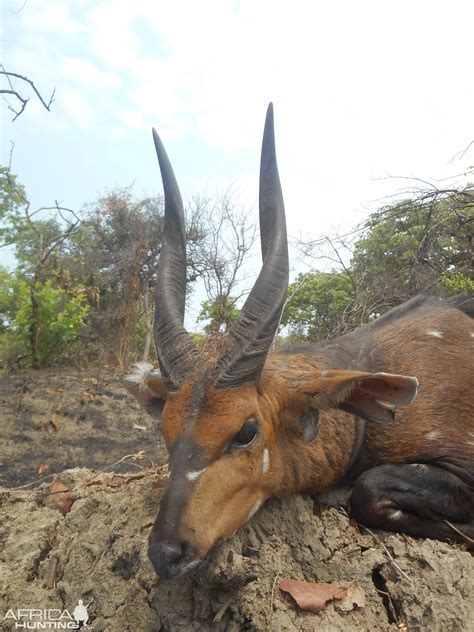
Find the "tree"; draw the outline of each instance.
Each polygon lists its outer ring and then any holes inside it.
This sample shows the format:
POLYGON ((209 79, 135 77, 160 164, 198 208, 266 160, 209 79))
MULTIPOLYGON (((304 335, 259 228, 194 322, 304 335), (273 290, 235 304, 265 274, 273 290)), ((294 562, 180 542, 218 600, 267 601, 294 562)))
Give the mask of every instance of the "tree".
POLYGON ((28 320, 29 338, 32 366, 37 369, 40 365, 40 356, 41 338, 44 333, 41 326, 41 297, 47 277, 57 270, 56 257, 81 222, 74 211, 64 207, 57 203, 52 207, 42 207, 32 212, 25 190, 18 182, 16 176, 10 173, 10 169, 3 168, 1 172, 0 186, 2 187, 1 196, 1 224, 0 234, 2 241, 0 246, 15 245, 15 252, 23 280, 28 286, 30 309, 28 320), (41 214, 52 212, 56 212, 61 221, 55 218, 42 218, 41 214))
POLYGON ((420 293, 428 293, 444 296, 474 289, 473 264, 474 190, 467 188, 459 191, 431 191, 410 200, 403 201, 374 213, 367 222, 365 232, 355 245, 351 264, 352 274, 357 287, 357 298, 364 321, 373 312, 382 312, 420 293))
POLYGON ((202 308, 198 318, 202 321, 209 321, 205 327, 205 332, 212 338, 217 338, 226 333, 238 314, 237 303, 247 291, 243 284, 246 279, 246 272, 244 266, 255 242, 256 224, 238 204, 230 187, 225 192, 212 199, 208 197, 197 197, 193 199, 188 212, 190 224, 198 236, 190 246, 190 264, 195 272, 196 278, 201 277, 204 281, 207 298, 202 304, 202 308))
POLYGON ((352 283, 346 272, 333 271, 329 273, 315 272, 304 273, 299 275, 294 283, 290 284, 288 294, 288 300, 282 316, 281 324, 288 327, 290 338, 295 339, 307 340, 314 342, 337 334, 344 330, 345 326, 344 316, 352 304, 352 283))
POLYGON ((91 308, 88 335, 96 347, 100 346, 105 360, 118 362, 121 367, 127 364, 131 353, 135 356, 139 346, 143 349, 142 357, 148 359, 152 329, 152 317, 150 295, 153 291, 157 262, 161 248, 163 224, 163 201, 161 197, 136 199, 128 187, 107 193, 85 208, 82 226, 71 241, 69 256, 65 263, 74 281, 87 286, 91 308))
POLYGON ((364 224, 353 232, 356 237, 349 263, 343 253, 348 250, 347 237, 324 238, 315 242, 301 244, 302 250, 314 260, 326 258, 340 266, 341 270, 326 274, 315 272, 301 275, 290 288, 289 297, 282 322, 288 326, 292 336, 317 340, 336 333, 342 333, 362 323, 367 322, 378 315, 420 293, 445 296, 474 290, 473 226, 474 222, 474 188, 469 186, 462 189, 424 191, 414 197, 383 208, 372 214, 364 224), (329 245, 331 253, 321 255, 323 245, 329 245))
POLYGON ((89 308, 83 288, 76 288, 72 295, 59 287, 55 287, 51 279, 35 283, 35 303, 31 299, 31 287, 27 279, 19 273, 12 273, 4 277, 0 294, 0 307, 3 317, 0 329, 0 357, 6 364, 18 364, 28 357, 32 357, 32 365, 36 368, 60 363, 71 357, 76 350, 75 344, 80 332, 84 328, 89 308), (31 335, 33 324, 36 337, 33 345, 31 335))
POLYGON ((239 313, 238 309, 233 298, 225 296, 219 296, 214 299, 208 299, 202 302, 201 306, 201 310, 198 317, 198 321, 209 321, 204 327, 204 331, 209 337, 216 338, 227 332, 237 317, 239 313))

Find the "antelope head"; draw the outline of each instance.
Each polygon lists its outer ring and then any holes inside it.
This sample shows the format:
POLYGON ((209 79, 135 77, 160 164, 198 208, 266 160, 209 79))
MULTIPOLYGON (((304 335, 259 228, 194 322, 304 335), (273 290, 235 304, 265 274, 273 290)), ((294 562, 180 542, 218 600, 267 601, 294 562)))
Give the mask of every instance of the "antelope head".
MULTIPOLYGON (((165 203, 164 239, 158 267, 154 332, 160 371, 144 364, 124 382, 150 414, 161 418, 163 435, 169 455, 170 475, 163 493, 158 515, 149 537, 149 556, 157 573, 164 578, 177 577, 197 568, 218 542, 229 537, 254 514, 265 500, 287 488, 283 480, 286 451, 294 439, 281 439, 281 425, 288 424, 304 443, 314 438, 318 412, 307 415, 313 397, 320 397, 320 409, 345 405, 358 407, 370 388, 384 390, 384 402, 391 400, 387 393, 404 391, 402 382, 359 372, 311 370, 304 361, 289 367, 269 360, 264 370, 268 352, 277 328, 286 297, 288 282, 288 251, 284 207, 276 160, 272 103, 267 112, 261 152, 259 210, 263 262, 261 271, 228 337, 228 342, 220 357, 211 362, 203 358, 183 325, 184 318, 186 279, 185 231, 182 200, 172 168, 158 134, 152 130, 164 187, 165 203), (302 420, 295 431, 291 420, 302 420)), ((390 413, 381 405, 384 414, 390 413)))

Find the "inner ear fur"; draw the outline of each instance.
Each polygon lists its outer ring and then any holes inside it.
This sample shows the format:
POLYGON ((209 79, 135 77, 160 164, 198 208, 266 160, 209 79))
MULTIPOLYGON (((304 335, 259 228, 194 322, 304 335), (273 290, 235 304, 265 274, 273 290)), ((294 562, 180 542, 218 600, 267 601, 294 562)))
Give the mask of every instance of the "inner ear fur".
POLYGON ((310 407, 320 411, 337 408, 341 409, 368 420, 383 423, 392 422, 395 414, 395 405, 404 405, 410 403, 416 395, 418 384, 417 378, 400 375, 384 373, 369 373, 356 371, 334 370, 319 372, 308 379, 304 387, 304 391, 311 396, 310 407))
POLYGON ((156 419, 161 419, 162 411, 166 400, 167 394, 163 379, 159 371, 150 364, 145 362, 141 362, 134 365, 133 371, 124 377, 122 381, 127 390, 134 396, 145 410, 156 419))

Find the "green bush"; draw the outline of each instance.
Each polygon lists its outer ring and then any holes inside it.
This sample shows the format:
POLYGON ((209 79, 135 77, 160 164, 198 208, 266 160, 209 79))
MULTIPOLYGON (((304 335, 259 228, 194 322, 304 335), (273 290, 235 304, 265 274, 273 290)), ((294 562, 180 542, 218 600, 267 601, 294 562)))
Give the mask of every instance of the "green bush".
POLYGON ((39 366, 50 366, 68 359, 74 352, 79 332, 84 327, 89 310, 83 288, 77 288, 69 294, 62 288, 54 287, 52 281, 36 282, 34 286, 34 294, 37 305, 35 323, 32 299, 32 288, 28 280, 18 275, 11 275, 5 279, 0 292, 0 307, 1 311, 0 322, 0 358, 3 363, 11 364, 17 361, 35 357, 39 366))

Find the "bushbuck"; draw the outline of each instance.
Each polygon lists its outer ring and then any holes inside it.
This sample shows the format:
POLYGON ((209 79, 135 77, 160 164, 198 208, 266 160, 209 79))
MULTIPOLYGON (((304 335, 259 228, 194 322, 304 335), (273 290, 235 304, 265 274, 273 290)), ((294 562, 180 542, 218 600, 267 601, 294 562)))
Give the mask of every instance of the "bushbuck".
POLYGON ((446 301, 419 296, 346 335, 322 343, 302 345, 276 353, 270 350, 286 299, 288 280, 288 254, 284 207, 276 160, 272 104, 266 118, 261 155, 259 205, 263 267, 217 358, 204 357, 184 327, 186 275, 185 233, 182 201, 173 170, 157 132, 152 130, 165 194, 165 226, 156 282, 155 340, 160 369, 141 363, 125 379, 126 385, 150 414, 160 419, 169 457, 170 473, 149 539, 149 557, 157 573, 166 579, 196 570, 220 541, 231 536, 271 496, 324 490, 346 476, 352 481, 351 512, 363 525, 425 537, 474 543, 474 424, 471 401, 473 386, 473 298, 461 297, 446 301))

